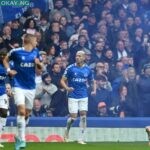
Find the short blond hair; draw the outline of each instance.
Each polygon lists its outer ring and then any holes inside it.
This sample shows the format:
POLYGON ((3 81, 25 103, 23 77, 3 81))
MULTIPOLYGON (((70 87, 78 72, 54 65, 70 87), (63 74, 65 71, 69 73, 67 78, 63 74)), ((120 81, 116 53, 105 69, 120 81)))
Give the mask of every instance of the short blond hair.
POLYGON ((36 36, 32 34, 27 34, 23 35, 23 43, 25 44, 27 44, 31 43, 34 38, 36 38, 36 36))
POLYGON ((78 50, 76 54, 80 54, 85 55, 85 52, 83 50, 79 50, 79 52, 78 50))

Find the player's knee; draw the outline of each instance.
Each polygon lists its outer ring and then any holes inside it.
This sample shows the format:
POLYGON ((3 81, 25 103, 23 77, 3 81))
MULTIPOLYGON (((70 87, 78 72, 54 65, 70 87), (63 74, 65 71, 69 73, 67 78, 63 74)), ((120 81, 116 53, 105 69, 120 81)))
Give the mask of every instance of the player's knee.
POLYGON ((71 117, 72 122, 73 122, 78 118, 75 117, 71 117))
POLYGON ((84 116, 80 116, 81 121, 86 122, 86 117, 87 119, 86 115, 82 115, 84 116))
POLYGON ((26 116, 26 114, 24 110, 20 110, 18 113, 19 116, 26 116))
POLYGON ((7 109, 0 108, 0 117, 5 118, 7 117, 7 109))
POLYGON ((31 110, 29 111, 30 110, 27 111, 26 109, 25 117, 28 118, 30 116, 31 112, 31 110))

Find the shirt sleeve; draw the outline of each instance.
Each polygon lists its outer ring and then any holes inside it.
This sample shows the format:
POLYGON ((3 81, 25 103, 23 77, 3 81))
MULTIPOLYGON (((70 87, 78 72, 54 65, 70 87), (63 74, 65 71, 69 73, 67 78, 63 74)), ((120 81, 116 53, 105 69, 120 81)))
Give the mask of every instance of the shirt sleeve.
POLYGON ((64 72, 63 77, 68 78, 69 74, 69 69, 70 71, 69 67, 67 67, 64 72))
POLYGON ((14 57, 15 51, 15 49, 12 49, 12 51, 11 49, 9 53, 8 51, 8 56, 11 61, 14 57))

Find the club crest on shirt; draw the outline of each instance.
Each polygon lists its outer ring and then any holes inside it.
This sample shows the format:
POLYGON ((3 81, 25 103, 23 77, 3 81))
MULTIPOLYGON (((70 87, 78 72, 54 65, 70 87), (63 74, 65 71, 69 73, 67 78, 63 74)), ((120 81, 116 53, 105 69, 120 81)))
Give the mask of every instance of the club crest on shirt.
POLYGON ((24 60, 25 60, 25 56, 22 56, 21 59, 24 60))
POLYGON ((87 73, 84 73, 84 76, 85 78, 89 76, 88 75, 87 73))
POLYGON ((74 76, 77 76, 77 73, 74 73, 74 76))

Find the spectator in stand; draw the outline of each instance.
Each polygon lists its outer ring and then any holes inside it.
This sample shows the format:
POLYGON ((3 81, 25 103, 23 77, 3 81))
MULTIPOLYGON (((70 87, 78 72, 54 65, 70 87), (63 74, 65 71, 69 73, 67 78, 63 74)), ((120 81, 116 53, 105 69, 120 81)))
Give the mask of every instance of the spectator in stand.
POLYGON ((102 62, 97 62, 95 67, 94 74, 95 72, 95 77, 99 75, 101 75, 105 76, 104 71, 104 63, 102 62))
POLYGON ((129 7, 129 0, 119 0, 119 2, 118 0, 114 6, 114 11, 115 15, 117 15, 116 13, 116 9, 118 12, 119 9, 123 9, 126 13, 128 11, 129 7))
POLYGON ((33 117, 45 117, 46 115, 46 110, 45 110, 43 105, 41 104, 41 100, 37 98, 34 99, 33 107, 31 115, 33 117))
POLYGON ((134 57, 135 53, 134 55, 135 52, 133 48, 133 41, 128 39, 126 39, 125 41, 124 39, 124 44, 126 51, 128 55, 128 56, 133 57, 134 57))
POLYGON ((117 56, 116 55, 117 59, 117 60, 121 60, 121 58, 127 56, 128 55, 125 49, 124 42, 120 40, 117 42, 116 48, 116 52, 117 56))
POLYGON ((8 83, 6 83, 6 91, 9 101, 9 114, 8 112, 9 116, 16 116, 17 114, 17 110, 14 99, 12 89, 10 84, 8 83))
POLYGON ((67 58, 67 61, 69 59, 70 55, 69 47, 68 46, 68 42, 66 41, 61 41, 60 44, 60 56, 63 56, 67 58))
POLYGON ((118 89, 120 85, 120 81, 122 80, 123 76, 123 63, 120 61, 118 61, 115 66, 116 67, 111 70, 111 80, 113 91, 114 93, 117 89, 118 91, 118 89))
POLYGON ((42 40, 42 36, 41 33, 36 31, 35 34, 35 35, 37 39, 37 48, 40 50, 38 51, 43 51, 45 49, 46 45, 42 40))
POLYGON ((67 36, 67 38, 71 38, 69 37, 74 33, 74 29, 73 31, 72 28, 69 24, 66 17, 65 16, 61 16, 59 20, 60 25, 61 29, 61 30, 65 32, 67 36))
POLYGON ((46 40, 46 44, 48 45, 53 43, 54 44, 57 46, 59 46, 59 42, 63 40, 67 40, 68 39, 66 33, 65 32, 61 30, 60 23, 57 21, 53 21, 50 26, 45 36, 46 40))
POLYGON ((31 16, 36 22, 37 27, 40 23, 40 21, 42 14, 40 8, 34 7, 36 8, 32 8, 31 11, 32 16, 31 16))
POLYGON ((133 3, 132 1, 129 5, 129 8, 127 12, 128 12, 128 15, 134 17, 135 19, 135 17, 140 15, 139 12, 138 8, 137 3, 133 1, 133 3))
POLYGON ((57 89, 56 85, 52 84, 51 81, 51 77, 49 73, 48 72, 44 72, 42 75, 42 83, 38 84, 36 88, 36 93, 35 97, 41 99, 42 106, 43 105, 45 105, 50 106, 51 104, 52 99, 54 94, 57 90, 57 89))
POLYGON ((137 84, 138 80, 138 77, 140 76, 136 75, 136 73, 135 68, 131 67, 130 66, 127 70, 127 75, 124 80, 123 79, 121 84, 126 86, 128 91, 128 96, 129 96, 131 100, 130 102, 132 106, 133 110, 133 116, 138 116, 139 114, 139 109, 138 111, 139 107, 139 96, 137 84))
POLYGON ((64 65, 65 62, 66 64, 67 60, 64 62, 62 61, 62 57, 60 56, 56 57, 55 58, 54 63, 55 63, 59 65, 61 70, 61 73, 64 72, 64 68, 65 70, 64 65))
POLYGON ((89 38, 90 37, 95 33, 96 33, 97 29, 97 25, 96 18, 94 13, 91 13, 87 15, 87 19, 84 23, 83 21, 84 25, 84 28, 86 28, 89 34, 89 38))
POLYGON ((86 57, 85 55, 86 58, 85 59, 86 64, 87 64, 93 71, 96 65, 96 63, 92 58, 92 54, 90 50, 86 49, 84 50, 85 52, 86 57))
POLYGON ((105 25, 99 25, 98 28, 98 32, 102 35, 104 39, 107 39, 107 26, 105 25))
POLYGON ((55 44, 50 44, 45 48, 46 54, 47 52, 47 57, 48 61, 50 64, 51 66, 53 64, 56 56, 56 49, 55 44))
POLYGON ((145 46, 146 42, 146 39, 144 42, 143 36, 144 38, 143 29, 141 28, 137 28, 135 31, 135 37, 133 41, 134 55, 135 66, 138 68, 141 60, 142 59, 145 57, 144 54, 146 51, 146 44, 145 46))
POLYGON ((103 57, 104 50, 104 46, 102 42, 97 42, 97 44, 96 42, 92 51, 93 52, 92 55, 92 59, 96 62, 102 61, 104 56, 103 57))
POLYGON ((109 116, 108 109, 105 102, 102 101, 98 103, 97 110, 97 116, 100 117, 108 117, 109 116))
POLYGON ((105 76, 101 75, 97 75, 95 79, 96 79, 96 86, 97 84, 96 91, 96 95, 90 95, 89 102, 89 110, 88 115, 91 116, 97 116, 97 107, 99 102, 105 102, 108 107, 109 107, 110 103, 110 91, 107 89, 105 87, 107 83, 107 78, 105 76))
POLYGON ((41 74, 42 76, 42 71, 40 70, 36 70, 35 73, 35 79, 36 87, 40 84, 42 83, 42 78, 41 74))
POLYGON ((77 14, 78 14, 79 10, 79 8, 76 0, 67 0, 67 7, 69 11, 71 16, 73 16, 77 14))
POLYGON ((77 43, 78 40, 79 32, 84 26, 80 19, 80 16, 78 15, 76 15, 72 17, 72 21, 70 25, 70 27, 73 32, 74 33, 70 36, 68 44, 70 48, 72 45, 76 45, 78 42, 77 43))
POLYGON ((127 16, 127 12, 122 8, 121 7, 118 11, 117 18, 118 16, 121 23, 121 26, 124 27, 127 16))
POLYGON ((61 15, 66 17, 69 23, 70 21, 71 23, 71 18, 70 13, 67 8, 64 7, 64 1, 62 0, 56 0, 54 3, 54 9, 50 12, 49 17, 50 22, 51 20, 51 19, 55 13, 59 12, 61 15))
POLYGON ((11 26, 12 35, 12 39, 13 39, 19 43, 19 46, 22 42, 20 37, 21 37, 23 33, 23 31, 22 26, 20 22, 18 21, 20 20, 15 19, 17 20, 13 20, 11 26))
POLYGON ((12 35, 12 31, 10 26, 7 25, 3 27, 2 34, 3 43, 4 45, 3 46, 9 50, 13 48, 12 47, 11 43, 13 42, 12 35))
POLYGON ((48 70, 50 73, 52 79, 52 83, 56 85, 58 89, 59 87, 60 89, 60 80, 62 76, 62 72, 61 67, 58 63, 54 63, 51 68, 48 69, 48 70))
POLYGON ((111 102, 112 102, 110 107, 112 111, 114 114, 115 115, 122 118, 127 117, 131 117, 135 116, 135 112, 134 105, 135 104, 131 103, 131 99, 128 95, 128 90, 126 86, 125 85, 121 85, 119 89, 117 97, 116 95, 112 95, 111 98, 111 102))
POLYGON ((47 66, 48 66, 50 62, 48 61, 47 54, 45 51, 40 51, 39 53, 42 60, 43 66, 43 71, 46 71, 47 70, 47 66))
POLYGON ((150 45, 147 49, 145 57, 141 58, 141 62, 140 60, 139 65, 138 71, 141 75, 142 72, 142 69, 144 65, 150 63, 150 45))
POLYGON ((41 36, 42 40, 41 38, 42 42, 44 42, 45 44, 46 39, 45 35, 46 37, 46 33, 48 30, 50 25, 47 18, 45 17, 47 16, 41 16, 40 23, 38 26, 39 30, 40 34, 41 32, 41 36))
MULTIPOLYGON (((81 35, 85 36, 86 40, 85 47, 89 49, 93 48, 92 47, 92 44, 89 37, 88 30, 84 28, 83 28, 79 29, 79 30, 75 35, 74 33, 70 39, 71 40, 73 39, 76 40, 77 38, 77 40, 74 44, 73 42, 71 46, 70 44, 70 48, 75 47, 79 42, 78 38, 79 40, 79 36, 83 36, 81 35)), ((70 42, 71 42, 71 41, 70 41, 70 42)))
POLYGON ((143 74, 140 75, 137 85, 138 86, 139 100, 140 112, 140 116, 147 117, 149 117, 150 115, 150 109, 149 111, 150 103, 150 98, 149 100, 150 94, 150 64, 145 64, 143 67, 143 74))
POLYGON ((110 47, 112 48, 115 47, 116 43, 117 43, 119 31, 121 30, 121 23, 119 19, 120 18, 114 18, 113 22, 113 26, 108 29, 108 36, 109 34, 108 39, 110 43, 110 47))
POLYGON ((104 53, 104 58, 103 59, 105 63, 106 61, 109 65, 111 70, 114 66, 115 68, 115 62, 116 62, 114 58, 114 54, 112 50, 110 49, 106 49, 104 53))
POLYGON ((87 39, 84 35, 80 35, 78 38, 78 44, 73 47, 70 47, 70 58, 69 62, 70 64, 74 62, 75 62, 75 56, 78 50, 79 51, 81 49, 86 49, 87 48, 86 45, 87 39))
POLYGON ((34 35, 37 30, 38 30, 37 25, 34 19, 32 18, 28 18, 30 19, 27 19, 24 25, 23 29, 24 33, 33 34, 34 35))
POLYGON ((134 37, 135 28, 134 23, 134 18, 130 16, 128 16, 125 23, 125 27, 127 30, 129 34, 129 39, 133 39, 134 37))

